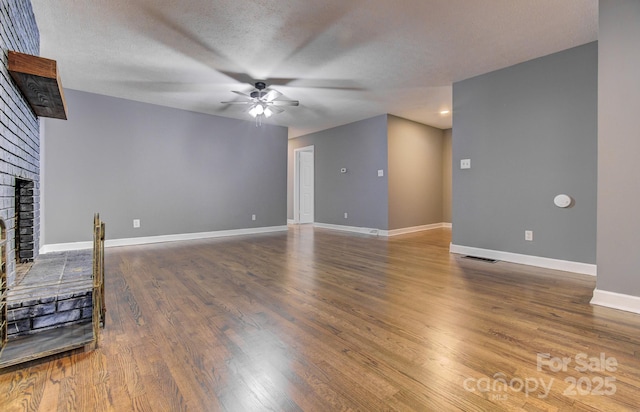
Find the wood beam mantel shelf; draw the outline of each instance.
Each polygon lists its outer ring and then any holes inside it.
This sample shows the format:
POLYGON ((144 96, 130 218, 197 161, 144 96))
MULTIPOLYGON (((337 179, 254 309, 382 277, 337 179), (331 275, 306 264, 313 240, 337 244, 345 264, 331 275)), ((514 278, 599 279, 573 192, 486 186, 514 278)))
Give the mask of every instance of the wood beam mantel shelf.
POLYGON ((8 70, 17 85, 37 116, 62 119, 67 120, 67 109, 61 82, 57 68, 56 61, 36 56, 13 51, 8 51, 8 70))

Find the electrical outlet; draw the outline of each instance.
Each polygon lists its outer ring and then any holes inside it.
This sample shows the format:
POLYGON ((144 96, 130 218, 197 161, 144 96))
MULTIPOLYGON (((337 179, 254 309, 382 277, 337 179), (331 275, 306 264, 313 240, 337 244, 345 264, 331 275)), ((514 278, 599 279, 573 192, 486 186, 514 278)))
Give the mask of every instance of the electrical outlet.
POLYGON ((460 169, 470 169, 471 167, 471 160, 469 159, 461 159, 460 164, 460 169))
POLYGON ((346 211, 344 214, 344 218, 347 219, 348 218, 348 214, 346 211))
POLYGON ((140 219, 133 219, 133 228, 140 228, 140 219))
POLYGON ((531 230, 525 230, 525 240, 528 241, 533 241, 533 231, 531 230))
POLYGON ((256 215, 254 214, 252 214, 252 221, 255 221, 256 219, 256 215))

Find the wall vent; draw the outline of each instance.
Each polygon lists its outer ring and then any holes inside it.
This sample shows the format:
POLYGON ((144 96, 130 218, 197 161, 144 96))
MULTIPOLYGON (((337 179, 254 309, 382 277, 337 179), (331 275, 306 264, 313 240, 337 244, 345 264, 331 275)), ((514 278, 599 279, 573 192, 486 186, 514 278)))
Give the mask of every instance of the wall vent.
POLYGON ((498 261, 498 260, 487 258, 480 257, 476 256, 466 255, 462 258, 469 259, 483 262, 490 263, 497 263, 498 261))

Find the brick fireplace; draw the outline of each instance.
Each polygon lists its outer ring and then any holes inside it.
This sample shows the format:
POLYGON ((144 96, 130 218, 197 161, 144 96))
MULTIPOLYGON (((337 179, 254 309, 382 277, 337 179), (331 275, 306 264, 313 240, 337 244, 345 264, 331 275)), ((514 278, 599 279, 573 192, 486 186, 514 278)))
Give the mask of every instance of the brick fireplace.
POLYGON ((12 50, 39 56, 39 34, 30 1, 2 1, 0 5, 0 18, 2 25, 0 32, 1 60, 0 71, 0 218, 5 222, 7 243, 6 248, 6 263, 7 283, 10 288, 16 282, 16 265, 31 261, 38 256, 40 230, 40 124, 39 120, 8 73, 8 51, 12 50))
POLYGON ((30 105, 16 82, 15 73, 15 62, 9 74, 9 52, 39 56, 39 33, 30 1, 0 1, 0 40, 2 65, 0 64, 0 249, 4 252, 0 264, 0 277, 6 276, 6 285, 2 285, 3 298, 0 302, 0 322, 3 326, 3 335, 0 339, 34 335, 47 330, 91 322, 93 302, 92 294, 93 282, 92 250, 45 254, 39 257, 40 233, 40 120, 34 110, 44 110, 40 107, 30 105))
POLYGON ((35 217, 35 200, 38 194, 35 188, 35 182, 16 178, 15 183, 15 254, 17 263, 23 263, 32 262, 37 255, 37 244, 35 244, 35 238, 34 234, 38 232, 35 217))

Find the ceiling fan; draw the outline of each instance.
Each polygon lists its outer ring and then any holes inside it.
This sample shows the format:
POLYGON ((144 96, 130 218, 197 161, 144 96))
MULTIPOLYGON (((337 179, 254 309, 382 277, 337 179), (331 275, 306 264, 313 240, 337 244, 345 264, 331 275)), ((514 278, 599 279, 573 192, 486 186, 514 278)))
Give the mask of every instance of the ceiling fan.
POLYGON ((238 104, 250 106, 248 112, 252 117, 256 118, 257 125, 260 125, 262 117, 267 118, 284 111, 280 106, 298 106, 300 101, 294 100, 278 100, 283 94, 274 89, 268 88, 264 82, 256 82, 254 90, 250 91, 248 94, 240 91, 231 91, 243 97, 249 98, 249 100, 233 101, 220 102, 226 104, 238 104))

